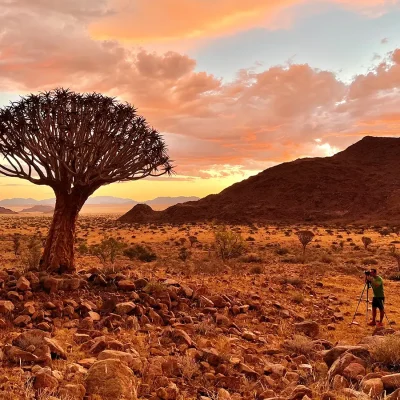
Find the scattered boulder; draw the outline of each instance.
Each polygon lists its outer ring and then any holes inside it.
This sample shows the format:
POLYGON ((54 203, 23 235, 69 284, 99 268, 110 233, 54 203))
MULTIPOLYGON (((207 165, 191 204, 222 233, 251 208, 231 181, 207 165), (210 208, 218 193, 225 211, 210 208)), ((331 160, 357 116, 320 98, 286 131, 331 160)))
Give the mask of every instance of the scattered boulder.
POLYGON ((294 324, 294 328, 299 332, 303 333, 308 336, 312 338, 314 338, 318 336, 319 332, 319 325, 317 322, 313 321, 305 321, 297 323, 294 324))
POLYGON ((14 311, 15 307, 14 305, 11 301, 5 300, 0 300, 0 314, 8 314, 14 311))
POLYGON ((344 346, 340 345, 342 346, 338 346, 331 348, 333 349, 328 350, 324 353, 323 358, 326 364, 330 367, 334 362, 336 360, 344 353, 350 353, 366 361, 370 360, 370 353, 367 347, 363 346, 344 346))
POLYGON ((114 359, 107 359, 95 362, 90 368, 86 378, 86 394, 90 396, 93 395, 97 395, 106 400, 114 400, 120 398, 128 400, 136 400, 137 398, 135 390, 136 384, 136 379, 133 374, 132 370, 128 368, 124 362, 114 359))
POLYGON ((59 394, 61 398, 71 399, 78 400, 83 400, 83 399, 85 395, 86 391, 85 387, 81 384, 66 384, 66 385, 59 389, 59 394))
POLYGON ((356 378, 360 376, 364 376, 366 374, 366 370, 364 366, 358 363, 354 362, 351 362, 343 371, 343 376, 351 380, 356 378))
POLYGON ((102 360, 115 359, 124 363, 129 367, 134 370, 137 369, 138 364, 142 364, 138 354, 133 354, 121 351, 113 350, 105 350, 98 354, 97 360, 102 360), (136 368, 131 368, 134 367, 136 368))
POLYGON ((392 374, 384 376, 381 378, 383 383, 385 391, 386 390, 395 390, 400 388, 400 373, 395 373, 397 374, 392 374))
POLYGON ((374 379, 369 379, 362 382, 361 387, 364 393, 368 395, 373 398, 378 397, 379 397, 383 394, 384 388, 383 382, 382 379, 378 378, 372 378, 374 379))
POLYGON ((21 276, 18 280, 16 284, 17 289, 24 292, 30 290, 31 288, 30 282, 23 276, 21 276))

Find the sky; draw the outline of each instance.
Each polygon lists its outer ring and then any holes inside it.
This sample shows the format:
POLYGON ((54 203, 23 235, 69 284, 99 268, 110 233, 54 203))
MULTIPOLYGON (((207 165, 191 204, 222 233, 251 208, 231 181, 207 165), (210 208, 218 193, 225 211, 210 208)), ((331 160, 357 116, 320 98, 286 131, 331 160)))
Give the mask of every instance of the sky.
MULTIPOLYGON (((400 0, 49 0, 0 0, 0 108, 28 94, 63 86, 82 93, 96 91, 132 103, 156 130, 163 134, 175 167, 176 176, 108 185, 98 190, 94 195, 112 195, 141 201, 159 196, 204 196, 214 193, 274 165, 302 157, 330 156, 366 136, 400 136, 400 0)), ((0 198, 20 197, 47 198, 53 196, 52 189, 12 178, 0 177, 0 198)))

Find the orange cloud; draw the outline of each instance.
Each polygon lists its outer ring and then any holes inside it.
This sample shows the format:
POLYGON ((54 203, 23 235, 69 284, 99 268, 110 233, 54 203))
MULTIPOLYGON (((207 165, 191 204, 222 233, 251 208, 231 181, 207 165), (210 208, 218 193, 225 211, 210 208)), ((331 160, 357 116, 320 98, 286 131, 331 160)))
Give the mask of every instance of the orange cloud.
MULTIPOLYGON (((196 61, 177 52, 155 53, 142 50, 137 52, 115 41, 98 41, 91 38, 82 19, 89 20, 114 12, 105 1, 98 9, 80 9, 80 2, 76 1, 74 9, 65 8, 53 9, 44 19, 40 7, 51 0, 42 0, 29 9, 27 0, 20 0, 26 7, 18 9, 12 7, 0 16, 0 90, 13 91, 23 93, 51 88, 62 85, 78 91, 100 91, 133 103, 157 129, 166 134, 172 158, 176 161, 178 174, 201 177, 200 171, 217 171, 220 177, 238 169, 225 166, 241 166, 244 171, 261 170, 275 162, 306 155, 327 155, 335 148, 340 148, 351 143, 356 135, 375 134, 398 135, 398 120, 395 116, 400 108, 400 50, 396 51, 371 73, 358 76, 349 84, 344 84, 331 72, 318 70, 307 64, 294 64, 272 67, 261 72, 241 71, 234 82, 225 83, 208 73, 196 71, 196 61), (60 24, 60 12, 63 16, 64 24, 60 24)), ((212 3, 228 6, 231 2, 220 2, 216 0, 212 3)), ((256 5, 256 1, 243 3, 256 5)), ((246 7, 237 2, 237 7, 246 7)))
MULTIPOLYGON (((284 12, 290 7, 309 3, 313 0, 215 0, 211 1, 199 0, 135 0, 110 0, 109 6, 113 11, 106 14, 102 17, 91 22, 89 30, 95 39, 114 39, 130 41, 136 44, 145 44, 176 41, 180 42, 190 39, 195 39, 220 35, 257 27, 266 27, 279 28, 286 27, 288 12, 284 12), (275 17, 279 14, 279 22, 275 17)), ((327 3, 337 3, 344 7, 374 14, 384 12, 389 5, 396 4, 397 0, 328 0, 327 3)))
POLYGON ((239 0, 217 0, 213 1, 195 0, 188 0, 184 1, 178 0, 141 0, 133 2, 129 0, 114 0, 112 4, 115 10, 114 14, 92 23, 90 27, 90 31, 94 37, 102 39, 111 37, 121 39, 126 39, 138 43, 142 43, 189 39, 229 32, 238 28, 240 29, 260 24, 266 20, 269 12, 281 9, 288 5, 292 5, 296 0, 249 0, 245 1, 239 0))

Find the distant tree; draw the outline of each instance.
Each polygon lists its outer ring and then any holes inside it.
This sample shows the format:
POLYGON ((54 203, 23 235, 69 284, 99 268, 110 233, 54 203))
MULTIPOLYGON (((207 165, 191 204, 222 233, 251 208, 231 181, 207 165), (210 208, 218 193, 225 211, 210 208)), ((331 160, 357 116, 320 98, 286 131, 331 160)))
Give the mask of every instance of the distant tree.
POLYGON ((172 171, 165 144, 160 134, 147 124, 146 120, 137 114, 136 109, 130 105, 96 93, 90 94, 78 94, 62 88, 52 91, 29 96, 0 110, 0 152, 6 161, 0 167, 0 173, 7 176, 24 179, 34 184, 50 186, 54 191, 56 199, 55 211, 42 258, 41 267, 51 272, 71 272, 75 271, 74 258, 74 242, 77 216, 88 197, 100 187, 114 182, 139 180, 148 176, 159 176, 172 171))
POLYGON ((362 237, 362 241, 364 245, 364 246, 366 250, 371 243, 372 243, 372 239, 368 237, 364 237, 366 236, 362 237))
POLYGON ((21 234, 15 232, 12 238, 13 244, 13 249, 14 253, 16 256, 20 253, 21 243, 21 234))
POLYGON ((314 236, 314 233, 310 231, 300 231, 296 233, 299 239, 299 240, 303 247, 303 258, 305 255, 306 247, 312 240, 314 236))
POLYGON ((195 236, 189 236, 190 246, 191 247, 193 247, 194 244, 198 242, 198 238, 195 236))

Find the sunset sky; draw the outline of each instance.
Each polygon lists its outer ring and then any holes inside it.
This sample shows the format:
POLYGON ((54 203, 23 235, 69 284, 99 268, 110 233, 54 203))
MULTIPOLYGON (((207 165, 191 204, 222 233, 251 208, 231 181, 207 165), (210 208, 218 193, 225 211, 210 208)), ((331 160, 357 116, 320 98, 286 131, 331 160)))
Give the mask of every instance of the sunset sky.
MULTIPOLYGON (((26 94, 62 86, 77 91, 98 91, 132 103, 165 138, 176 167, 177 176, 104 186, 94 195, 109 195, 144 200, 160 196, 196 195, 200 197, 221 191, 225 187, 278 163, 306 156, 327 156, 343 149, 367 135, 382 136, 400 136, 400 0, 67 0, 0 0, 0 108, 26 94)), ((34 186, 22 180, 0 177, 0 198, 21 197, 46 198, 54 196, 50 188, 34 186)))

